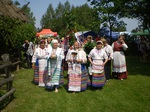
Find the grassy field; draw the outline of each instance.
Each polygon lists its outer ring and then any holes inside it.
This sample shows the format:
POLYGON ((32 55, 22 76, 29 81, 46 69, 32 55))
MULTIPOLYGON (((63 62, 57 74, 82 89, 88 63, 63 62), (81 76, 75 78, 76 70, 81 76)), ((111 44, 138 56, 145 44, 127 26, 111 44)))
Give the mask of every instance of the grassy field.
POLYGON ((14 78, 14 84, 13 84, 16 89, 16 91, 14 95, 15 97, 10 104, 6 106, 2 111, 3 112, 150 112, 150 63, 143 63, 139 61, 139 58, 135 57, 127 57, 128 75, 129 73, 128 79, 122 81, 114 79, 109 80, 106 84, 102 90, 91 90, 90 88, 84 92, 76 93, 77 94, 68 93, 66 89, 66 86, 67 80, 65 77, 65 83, 64 87, 60 88, 58 94, 53 91, 48 91, 43 88, 39 87, 36 85, 32 84, 33 72, 33 70, 23 69, 18 72, 14 73, 15 77, 14 78))

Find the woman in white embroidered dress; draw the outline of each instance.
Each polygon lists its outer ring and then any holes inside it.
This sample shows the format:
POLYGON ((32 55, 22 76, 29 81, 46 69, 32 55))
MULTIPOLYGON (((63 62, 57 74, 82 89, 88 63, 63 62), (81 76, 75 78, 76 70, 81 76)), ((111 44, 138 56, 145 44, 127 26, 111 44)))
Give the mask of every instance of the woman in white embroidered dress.
POLYGON ((78 52, 79 46, 78 42, 75 42, 72 50, 69 50, 66 57, 66 61, 68 62, 68 73, 69 77, 68 84, 68 91, 72 91, 74 93, 81 90, 81 65, 77 63, 80 61, 79 58, 78 52))
POLYGON ((41 40, 40 43, 40 47, 36 48, 34 54, 32 58, 32 68, 35 68, 35 64, 37 59, 38 59, 39 69, 39 82, 38 86, 44 87, 45 85, 45 79, 47 72, 47 59, 48 59, 50 55, 48 54, 50 54, 47 49, 46 47, 45 49, 45 40, 41 40))
POLYGON ((64 58, 64 53, 63 49, 58 47, 58 40, 53 39, 51 43, 52 43, 52 51, 49 52, 51 52, 50 57, 48 61, 48 74, 47 78, 46 87, 48 89, 55 89, 56 94, 58 91, 59 86, 63 84, 63 79, 62 68, 61 64, 62 66, 62 61, 64 58))
POLYGON ((101 42, 103 41, 98 41, 96 47, 97 48, 92 49, 89 54, 88 57, 90 62, 92 66, 92 86, 95 87, 101 88, 105 85, 106 79, 105 81, 104 66, 108 60, 108 57, 106 53, 102 48, 103 43, 101 42), (105 61, 102 60, 106 59, 105 60, 105 61))

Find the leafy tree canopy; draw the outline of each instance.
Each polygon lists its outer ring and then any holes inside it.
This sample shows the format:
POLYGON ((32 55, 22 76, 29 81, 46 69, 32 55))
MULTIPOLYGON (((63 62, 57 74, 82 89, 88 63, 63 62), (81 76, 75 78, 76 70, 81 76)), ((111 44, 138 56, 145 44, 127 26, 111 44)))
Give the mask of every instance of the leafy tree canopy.
MULTIPOLYGON (((34 17, 32 12, 31 12, 29 7, 24 7, 23 5, 23 10, 21 8, 21 11, 24 11, 24 12, 27 16, 29 21, 25 22, 25 23, 20 20, 16 19, 12 19, 7 17, 4 17, 0 16, 0 38, 1 36, 0 40, 2 44, 1 43, 1 48, 0 52, 1 54, 6 53, 10 53, 10 55, 12 55, 16 53, 15 49, 21 48, 23 43, 24 43, 24 40, 27 39, 30 41, 33 41, 35 38, 36 30, 34 25, 35 23, 35 17, 34 17)), ((16 4, 19 8, 20 3, 18 2, 13 3, 16 4)), ((21 51, 16 51, 19 52, 21 51)))

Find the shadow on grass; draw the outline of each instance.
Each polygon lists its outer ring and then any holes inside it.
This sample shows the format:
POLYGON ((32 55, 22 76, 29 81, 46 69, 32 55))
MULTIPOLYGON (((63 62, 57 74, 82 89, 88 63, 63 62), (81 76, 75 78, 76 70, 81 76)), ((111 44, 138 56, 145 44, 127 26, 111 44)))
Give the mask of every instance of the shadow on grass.
POLYGON ((94 87, 90 85, 90 86, 87 87, 87 90, 95 91, 100 90, 104 89, 102 88, 104 87, 94 87))
POLYGON ((142 62, 140 61, 140 57, 133 57, 129 56, 131 57, 126 57, 127 66, 127 70, 129 75, 138 75, 138 74, 146 76, 150 76, 150 61, 146 62, 142 62))
POLYGON ((31 80, 31 84, 38 86, 38 82, 34 82, 34 80, 31 80))

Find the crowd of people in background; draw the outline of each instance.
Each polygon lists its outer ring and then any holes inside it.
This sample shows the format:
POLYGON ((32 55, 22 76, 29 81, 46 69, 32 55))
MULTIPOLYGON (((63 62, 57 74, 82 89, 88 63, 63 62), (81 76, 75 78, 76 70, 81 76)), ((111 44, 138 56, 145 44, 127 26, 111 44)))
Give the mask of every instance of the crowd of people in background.
POLYGON ((54 38, 50 37, 43 38, 37 37, 37 40, 35 44, 26 40, 23 46, 25 50, 25 56, 27 60, 28 64, 28 68, 32 68, 34 69, 34 73, 33 82, 39 86, 44 87, 48 90, 53 90, 57 93, 60 86, 64 84, 64 71, 68 72, 67 73, 68 86, 67 90, 72 92, 74 93, 82 91, 85 91, 88 87, 88 86, 101 89, 106 83, 110 78, 116 78, 120 80, 126 79, 127 77, 127 70, 125 57, 124 52, 128 47, 124 40, 124 36, 120 35, 117 41, 113 42, 111 46, 106 39, 102 38, 98 38, 97 37, 96 42, 90 34, 85 40, 85 41, 81 43, 82 42, 75 41, 72 47, 69 43, 69 38, 67 37, 59 39, 54 38), (91 49, 89 53, 87 53, 86 54, 84 46, 88 43, 95 43, 95 46, 91 49))

